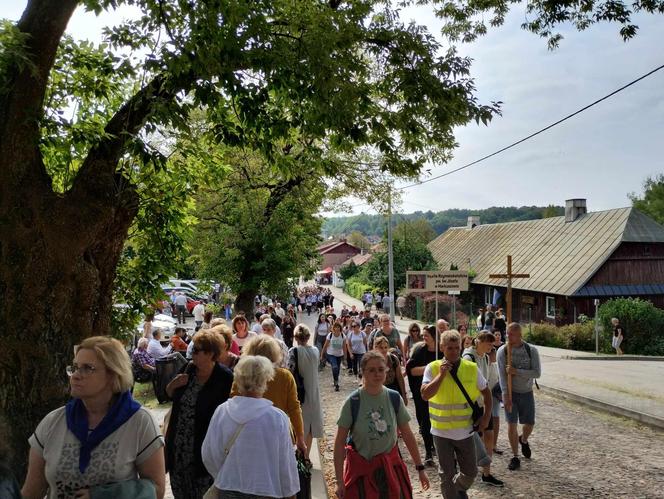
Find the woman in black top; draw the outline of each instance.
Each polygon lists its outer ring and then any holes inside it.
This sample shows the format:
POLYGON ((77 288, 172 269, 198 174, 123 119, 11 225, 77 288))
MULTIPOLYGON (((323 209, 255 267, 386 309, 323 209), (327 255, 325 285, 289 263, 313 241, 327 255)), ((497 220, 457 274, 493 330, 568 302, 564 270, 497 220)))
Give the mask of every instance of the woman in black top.
POLYGON ((208 473, 202 461, 201 448, 211 419, 217 407, 229 398, 233 380, 231 371, 217 362, 225 348, 225 344, 221 336, 210 331, 203 330, 194 335, 193 361, 187 365, 183 373, 176 376, 167 386, 166 391, 173 400, 172 412, 165 439, 166 443, 166 471, 170 473, 170 481, 173 494, 176 499, 200 499, 213 483, 213 478, 208 473))
MULTIPOLYGON (((434 325, 424 326, 422 333, 423 342, 416 344, 413 348, 412 352, 406 365, 406 372, 416 411, 416 416, 419 426, 419 430, 424 442, 425 450, 425 464, 431 466, 434 464, 433 459, 434 449, 433 438, 430 431, 431 427, 429 416, 428 402, 423 400, 420 392, 424 371, 427 365, 436 360, 436 350, 435 339, 436 329, 434 325)), ((443 353, 439 346, 438 356, 439 360, 443 358, 443 353)))

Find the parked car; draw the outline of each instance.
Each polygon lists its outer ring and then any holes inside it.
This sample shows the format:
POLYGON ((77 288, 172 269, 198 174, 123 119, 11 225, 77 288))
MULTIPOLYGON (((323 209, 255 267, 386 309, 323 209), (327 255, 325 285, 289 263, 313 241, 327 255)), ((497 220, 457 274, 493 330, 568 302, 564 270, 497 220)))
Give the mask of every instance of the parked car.
MULTIPOLYGON (((174 335, 175 329, 177 326, 177 321, 172 316, 164 314, 156 314, 152 322, 153 329, 160 329, 162 333, 161 342, 170 342, 172 336, 174 335)), ((137 328, 137 331, 140 338, 143 334, 143 322, 141 322, 137 328)))

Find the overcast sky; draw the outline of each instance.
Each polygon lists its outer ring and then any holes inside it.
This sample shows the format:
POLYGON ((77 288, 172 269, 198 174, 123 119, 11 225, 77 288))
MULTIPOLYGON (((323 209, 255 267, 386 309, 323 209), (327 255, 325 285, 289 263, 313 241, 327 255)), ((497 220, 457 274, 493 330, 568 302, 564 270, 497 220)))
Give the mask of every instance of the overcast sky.
MULTIPOLYGON (((566 198, 587 197, 589 212, 629 205, 628 192, 641 192, 644 178, 664 172, 664 69, 648 78, 578 116, 517 147, 458 173, 405 191, 401 211, 405 213, 430 209, 434 211, 450 208, 485 208, 490 206, 563 204, 566 198)), ((472 125, 456 130, 459 147, 448 165, 432 165, 432 175, 437 175, 493 152, 573 112, 664 63, 664 16, 639 16, 635 18, 640 29, 636 38, 626 43, 619 37, 617 26, 602 24, 580 33, 570 28, 563 29, 565 37, 557 51, 548 51, 545 40, 519 28, 524 16, 523 8, 513 10, 502 28, 494 29, 474 43, 461 46, 460 53, 474 58, 472 70, 481 102, 503 101, 503 116, 495 118, 488 127, 472 125)), ((101 26, 132 14, 132 9, 125 8, 119 12, 99 18, 79 8, 67 29, 74 37, 100 41, 101 26)), ((408 9, 402 16, 427 25, 432 33, 440 35, 440 24, 427 9, 408 9)), ((0 4, 0 17, 18 20, 25 4, 3 0, 0 4)), ((366 206, 357 206, 355 212, 370 211, 366 206)))

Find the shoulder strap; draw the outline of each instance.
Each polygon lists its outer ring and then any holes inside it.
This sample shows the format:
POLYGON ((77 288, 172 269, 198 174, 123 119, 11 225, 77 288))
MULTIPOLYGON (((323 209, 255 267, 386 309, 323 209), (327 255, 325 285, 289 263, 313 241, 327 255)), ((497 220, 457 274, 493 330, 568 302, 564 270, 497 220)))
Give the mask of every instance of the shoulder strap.
POLYGON ((226 458, 230 452, 235 442, 245 425, 245 423, 243 423, 239 425, 238 426, 226 445, 224 449, 224 453, 222 461, 222 465, 224 461, 225 463, 226 458))
POLYGON ((388 389, 388 394, 394 410, 395 416, 395 420, 398 416, 398 415, 401 403, 401 396, 397 391, 390 389, 388 389))
POLYGON ((453 369, 449 371, 452 377, 461 391, 465 398, 468 403, 469 407, 473 407, 473 402, 470 398, 467 392, 460 381, 457 376, 456 370, 454 369, 453 369))
POLYGON ((352 431, 359 412, 360 400, 360 392, 358 388, 351 393, 350 398, 350 405, 352 421, 349 430, 352 431))
POLYGON ((531 351, 531 347, 527 342, 523 342, 524 347, 527 354, 530 360, 531 359, 532 359, 531 351))

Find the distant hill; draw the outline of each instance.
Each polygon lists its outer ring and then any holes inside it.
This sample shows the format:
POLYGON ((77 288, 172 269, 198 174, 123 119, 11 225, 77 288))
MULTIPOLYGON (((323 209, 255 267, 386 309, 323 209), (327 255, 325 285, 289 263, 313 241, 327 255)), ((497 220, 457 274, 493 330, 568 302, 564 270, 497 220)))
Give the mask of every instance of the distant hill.
MULTIPOLYGON (((459 209, 452 209, 436 212, 428 211, 424 212, 420 211, 409 214, 398 214, 394 216, 395 223, 405 220, 411 220, 423 218, 429 221, 437 234, 441 234, 450 227, 466 225, 468 216, 480 216, 480 224, 487 224, 538 219, 548 216, 557 216, 564 215, 564 207, 558 206, 539 207, 535 206, 524 206, 522 207, 493 207, 481 210, 459 209)), ((348 234, 356 230, 367 236, 383 236, 385 229, 385 217, 381 215, 362 214, 346 217, 334 217, 325 219, 322 228, 323 237, 337 236, 348 234)))

